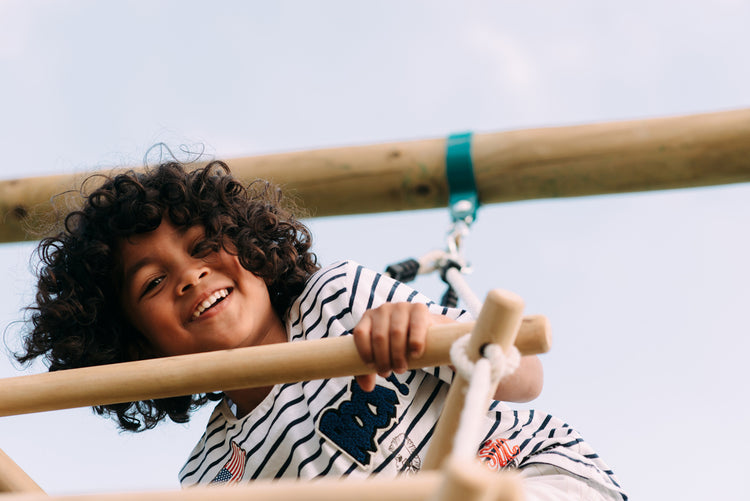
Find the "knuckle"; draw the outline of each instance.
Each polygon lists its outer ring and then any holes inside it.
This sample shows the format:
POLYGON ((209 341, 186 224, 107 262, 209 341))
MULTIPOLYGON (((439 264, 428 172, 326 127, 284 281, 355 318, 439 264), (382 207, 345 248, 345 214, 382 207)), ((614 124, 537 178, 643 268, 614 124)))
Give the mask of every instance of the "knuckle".
POLYGON ((389 338, 387 331, 383 330, 377 330, 372 332, 371 337, 373 344, 378 346, 387 345, 389 338))
POLYGON ((359 343, 366 342, 369 336, 368 331, 361 327, 355 327, 352 331, 352 335, 354 339, 355 343, 359 343))
POLYGON ((404 323, 393 323, 390 328, 391 337, 397 338, 401 337, 405 337, 408 332, 408 324, 404 323))

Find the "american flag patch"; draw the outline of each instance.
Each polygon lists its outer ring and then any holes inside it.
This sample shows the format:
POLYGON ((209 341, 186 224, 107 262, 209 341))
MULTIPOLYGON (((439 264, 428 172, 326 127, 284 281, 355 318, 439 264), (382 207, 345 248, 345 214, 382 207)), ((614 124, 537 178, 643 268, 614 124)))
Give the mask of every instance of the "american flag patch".
POLYGON ((245 464, 246 452, 235 442, 231 441, 232 453, 230 458, 211 482, 212 484, 219 483, 225 483, 230 484, 237 483, 243 476, 245 469, 245 464))

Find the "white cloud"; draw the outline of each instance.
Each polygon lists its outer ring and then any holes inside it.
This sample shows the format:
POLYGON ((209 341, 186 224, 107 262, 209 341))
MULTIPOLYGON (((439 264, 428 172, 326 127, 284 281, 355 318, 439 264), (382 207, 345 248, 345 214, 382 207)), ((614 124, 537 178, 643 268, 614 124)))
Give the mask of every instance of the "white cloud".
POLYGON ((21 57, 24 53, 27 46, 31 38, 31 10, 21 2, 4 1, 0 3, 0 59, 12 59, 21 57))
POLYGON ((528 53, 523 48, 521 43, 504 33, 493 30, 486 25, 473 25, 467 35, 470 46, 479 53, 486 62, 491 65, 492 72, 498 83, 507 86, 516 91, 526 93, 530 87, 535 86, 538 82, 538 72, 528 53))

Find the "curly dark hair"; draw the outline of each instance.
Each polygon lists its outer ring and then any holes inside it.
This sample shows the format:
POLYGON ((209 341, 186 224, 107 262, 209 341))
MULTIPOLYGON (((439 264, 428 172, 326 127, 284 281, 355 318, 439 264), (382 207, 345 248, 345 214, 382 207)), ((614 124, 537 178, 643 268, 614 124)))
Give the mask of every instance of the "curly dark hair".
MULTIPOLYGON (((30 322, 22 351, 15 356, 22 363, 43 355, 50 371, 130 361, 155 357, 154 351, 144 336, 135 330, 122 313, 119 300, 118 243, 130 236, 155 230, 166 216, 176 226, 189 227, 201 224, 205 230, 205 249, 217 250, 221 247, 237 255, 242 266, 266 282, 274 311, 282 318, 293 300, 300 294, 308 277, 318 269, 316 257, 310 250, 311 238, 309 230, 281 205, 281 191, 261 180, 246 186, 232 176, 226 163, 214 161, 202 168, 189 170, 179 162, 167 162, 144 172, 131 171, 105 178, 104 183, 85 198, 83 207, 66 215, 63 230, 55 236, 43 239, 36 250, 39 260, 35 303, 28 308, 30 322)), ((133 431, 150 429, 167 416, 175 422, 188 422, 191 412, 211 400, 219 400, 220 394, 200 394, 93 407, 98 414, 116 417, 122 429, 133 431)))

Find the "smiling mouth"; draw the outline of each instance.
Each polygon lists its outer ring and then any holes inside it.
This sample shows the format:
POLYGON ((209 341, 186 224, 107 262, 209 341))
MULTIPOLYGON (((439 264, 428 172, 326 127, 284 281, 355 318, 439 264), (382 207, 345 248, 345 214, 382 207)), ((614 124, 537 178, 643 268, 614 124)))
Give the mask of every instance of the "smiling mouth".
POLYGON ((210 309, 215 306, 222 301, 232 292, 231 288, 219 289, 221 290, 216 291, 207 298, 201 303, 196 308, 192 315, 192 319, 194 320, 198 318, 206 311, 210 309))

